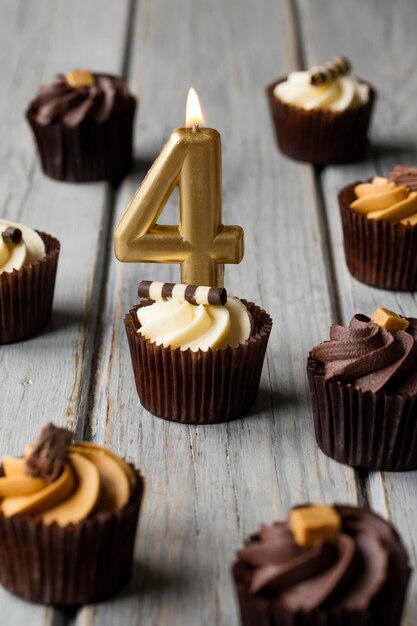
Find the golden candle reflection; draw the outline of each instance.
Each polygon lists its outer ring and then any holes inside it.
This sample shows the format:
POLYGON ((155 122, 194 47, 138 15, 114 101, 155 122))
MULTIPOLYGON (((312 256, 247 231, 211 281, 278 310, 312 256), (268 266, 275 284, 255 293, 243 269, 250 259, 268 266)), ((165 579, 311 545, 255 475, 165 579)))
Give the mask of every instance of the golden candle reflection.
POLYGON ((216 130, 198 126, 204 122, 197 94, 191 88, 187 104, 187 127, 174 130, 137 191, 116 229, 114 240, 115 254, 120 261, 128 262, 181 263, 181 283, 220 287, 224 286, 224 263, 239 263, 243 257, 243 229, 239 226, 225 226, 222 222, 221 143, 220 134, 216 130), (179 204, 180 216, 179 225, 159 225, 157 221, 163 210, 168 199, 177 185, 179 189, 179 204))

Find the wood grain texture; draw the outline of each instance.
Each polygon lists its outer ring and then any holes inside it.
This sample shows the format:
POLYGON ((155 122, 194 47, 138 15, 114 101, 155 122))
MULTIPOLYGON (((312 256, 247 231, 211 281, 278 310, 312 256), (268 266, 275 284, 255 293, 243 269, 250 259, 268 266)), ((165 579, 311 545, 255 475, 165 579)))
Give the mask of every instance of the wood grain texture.
MULTIPOLYGON (((242 224, 246 235, 246 256, 241 266, 226 268, 226 284, 230 291, 263 304, 275 321, 257 403, 248 419, 212 427, 187 427, 161 421, 141 409, 134 386, 122 317, 136 300, 137 283, 142 279, 179 279, 177 267, 124 265, 112 260, 106 286, 91 421, 91 436, 134 461, 143 471, 148 481, 136 555, 138 566, 129 589, 112 602, 80 610, 76 626, 109 626, 113 624, 236 626, 238 619, 229 570, 236 548, 262 522, 284 517, 290 504, 310 500, 342 500, 355 502, 357 497, 353 472, 348 468, 336 467, 319 453, 314 441, 304 364, 309 348, 327 333, 332 314, 328 292, 324 248, 315 203, 314 173, 308 167, 289 162, 276 152, 264 89, 267 83, 297 64, 288 5, 261 0, 254 9, 252 2, 193 1, 141 0, 134 22, 133 45, 129 74, 132 89, 140 94, 141 103, 137 127, 138 172, 126 181, 118 196, 116 224, 144 174, 173 128, 183 124, 185 98, 190 84, 194 84, 202 98, 209 125, 219 129, 223 136, 224 222, 242 224)), ((162 216, 165 223, 175 219, 174 201, 162 216)))
MULTIPOLYGON (((379 95, 372 131, 372 145, 367 162, 340 168, 327 168, 322 177, 325 206, 337 276, 336 290, 339 296, 342 320, 347 322, 356 311, 370 314, 381 305, 411 316, 417 316, 417 298, 416 294, 393 292, 374 289, 360 283, 351 277, 345 264, 342 235, 337 202, 337 191, 350 182, 377 174, 386 175, 396 163, 417 165, 417 145, 416 141, 417 109, 414 104, 417 94, 417 77, 414 70, 417 60, 417 41, 414 34, 417 23, 417 9, 413 0, 400 0, 394 5, 384 0, 378 4, 350 2, 336 3, 329 0, 299 0, 299 12, 307 65, 324 60, 336 54, 344 54, 351 59, 355 72, 376 85, 379 95)), ((417 491, 415 485, 416 473, 382 473, 372 472, 366 482, 369 503, 378 511, 391 519, 398 528, 410 552, 414 569, 417 564, 417 538, 415 530, 415 521, 417 514, 417 491)), ((408 611, 403 622, 411 626, 417 623, 417 581, 414 575, 409 594, 408 611)))
MULTIPOLYGON (((57 183, 46 178, 40 171, 30 131, 24 118, 24 111, 42 81, 50 81, 55 73, 79 65, 121 72, 123 65, 129 4, 127 0, 108 2, 106 11, 100 11, 102 3, 64 0, 30 2, 5 0, 1 3, 0 36, 0 87, 2 95, 0 102, 1 135, 0 150, 0 200, 3 216, 51 233, 60 239, 62 245, 55 296, 53 320, 49 328, 40 336, 18 344, 0 347, 0 383, 2 391, 0 405, 1 453, 20 454, 27 442, 35 438, 42 424, 47 420, 70 425, 82 432, 89 381, 99 290, 103 263, 103 243, 108 227, 110 194, 106 184, 72 185, 57 183)), ((28 624, 59 624, 63 618, 61 613, 27 604, 1 591, 0 596, 2 620, 7 614, 10 626, 28 624)))

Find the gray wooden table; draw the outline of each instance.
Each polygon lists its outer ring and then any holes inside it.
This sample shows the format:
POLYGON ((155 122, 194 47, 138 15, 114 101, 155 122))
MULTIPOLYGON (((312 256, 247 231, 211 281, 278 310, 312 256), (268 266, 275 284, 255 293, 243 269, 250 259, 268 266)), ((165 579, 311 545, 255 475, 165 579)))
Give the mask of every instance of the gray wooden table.
MULTIPOLYGON (((305 371, 308 348, 327 337, 331 321, 347 322, 355 311, 370 313, 380 304, 409 315, 416 315, 416 296, 377 291, 352 280, 345 266, 336 197, 339 187, 353 180, 387 172, 395 163, 417 164, 417 11, 415 0, 256 0, 0 0, 0 214, 56 235, 62 242, 53 320, 45 334, 21 344, 0 348, 0 453, 19 454, 47 419, 75 428, 77 436, 103 443, 141 467, 148 481, 137 544, 135 574, 129 588, 114 600, 71 613, 30 605, 0 590, 0 625, 109 626, 238 626, 238 617, 229 570, 236 548, 261 523, 284 517, 290 505, 308 500, 367 503, 396 524, 417 566, 416 542, 417 492, 415 474, 359 473, 325 458, 315 444, 305 371), (247 250, 241 266, 226 267, 226 284, 230 292, 262 304, 275 319, 257 403, 247 419, 213 427, 182 427, 153 417, 141 408, 135 391, 123 322, 124 314, 136 300, 136 286, 141 277, 160 280, 179 279, 178 267, 125 265, 114 260, 112 249, 113 230, 130 198, 173 128, 183 125, 186 94, 191 83, 198 90, 207 113, 208 124, 221 132, 223 141, 224 221, 244 226, 247 250), (78 66, 124 74, 141 101, 135 129, 136 168, 116 192, 106 184, 71 185, 53 182, 41 173, 23 111, 41 81, 49 81, 55 72, 78 66), (346 167, 331 167, 319 174, 310 166, 289 161, 276 151, 263 87, 291 69, 309 66, 337 54, 347 54, 360 76, 370 79, 378 88, 379 100, 373 126, 373 146, 367 162, 346 167)), ((417 624, 417 583, 412 579, 405 624, 417 624)), ((163 219, 171 222, 176 213, 173 201, 163 219)))

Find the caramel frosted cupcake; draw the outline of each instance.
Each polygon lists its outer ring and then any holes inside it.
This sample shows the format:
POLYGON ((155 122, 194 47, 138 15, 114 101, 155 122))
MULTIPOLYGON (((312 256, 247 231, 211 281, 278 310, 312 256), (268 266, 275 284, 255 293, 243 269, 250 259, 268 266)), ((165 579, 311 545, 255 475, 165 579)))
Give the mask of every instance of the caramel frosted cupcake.
POLYGON ((51 84, 41 86, 38 95, 30 104, 26 114, 37 144, 44 173, 58 180, 77 182, 84 182, 100 180, 118 181, 124 177, 132 166, 132 138, 136 99, 129 92, 124 78, 102 73, 93 73, 87 70, 73 70, 63 74, 58 74, 51 84))
POLYGON ((50 321, 60 245, 57 239, 45 233, 35 231, 24 225, 9 221, 4 219, 0 219, 0 344, 17 341, 30 337, 43 330, 50 321))
POLYGON ((288 521, 276 523, 271 526, 262 525, 259 533, 250 538, 243 549, 239 551, 233 569, 243 626, 380 626, 399 626, 410 572, 407 553, 397 533, 391 525, 369 509, 343 505, 305 505, 291 511, 288 521))
POLYGON ((350 63, 342 57, 337 57, 323 65, 312 68, 308 71, 293 72, 270 85, 267 89, 267 93, 275 128, 278 145, 283 153, 295 159, 321 165, 351 162, 364 158, 368 143, 367 134, 376 93, 372 86, 350 75, 350 63))
POLYGON ((352 183, 341 190, 339 194, 339 200, 344 236, 344 245, 347 265, 352 275, 359 280, 373 286, 386 289, 413 291, 417 291, 417 168, 398 166, 386 178, 378 176, 369 181, 352 183))
POLYGON ((47 424, 42 431, 39 440, 27 448, 23 458, 3 457, 0 484, 0 582, 5 588, 29 601, 50 605, 76 605, 103 600, 115 594, 128 582, 131 573, 135 535, 144 486, 142 477, 137 470, 106 448, 89 443, 71 443, 73 435, 70 431, 47 424))
POLYGON ((272 325, 271 317, 255 304, 228 296, 225 289, 143 281, 139 286, 138 294, 145 299, 130 311, 125 320, 137 390, 143 406, 152 413, 167 420, 185 423, 204 424, 227 421, 244 415, 254 403, 257 393, 267 345, 272 325))
POLYGON ((370 319, 364 315, 356 314, 347 327, 332 325, 330 331, 330 339, 313 348, 308 359, 307 368, 311 394, 317 443, 324 453, 337 461, 374 470, 411 470, 417 468, 417 318, 404 318, 386 309, 380 307, 370 319))

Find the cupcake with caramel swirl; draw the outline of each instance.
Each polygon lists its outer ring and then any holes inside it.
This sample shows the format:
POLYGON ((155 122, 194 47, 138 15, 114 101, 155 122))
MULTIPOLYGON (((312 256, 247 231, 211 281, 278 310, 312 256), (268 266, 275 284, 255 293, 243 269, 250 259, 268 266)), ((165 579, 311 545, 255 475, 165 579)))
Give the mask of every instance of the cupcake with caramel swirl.
POLYGON ((396 531, 390 524, 368 509, 349 506, 308 505, 291 510, 288 521, 276 523, 271 526, 262 525, 259 533, 251 537, 238 553, 233 572, 244 626, 324 626, 399 626, 410 572, 407 554, 396 531))
POLYGON ((367 181, 353 183, 343 188, 338 195, 343 228, 346 262, 352 275, 360 281, 376 287, 393 290, 417 291, 417 168, 401 166, 397 166, 385 177, 377 176, 367 181))
POLYGON ((330 332, 330 340, 317 345, 311 350, 307 366, 314 416, 316 440, 323 452, 339 462, 375 470, 409 470, 417 468, 417 319, 403 317, 380 307, 371 318, 358 314, 354 316, 348 326, 332 325, 330 332))
POLYGON ((27 446, 22 457, 5 456, 2 460, 0 482, 0 584, 13 593, 29 601, 49 605, 78 605, 104 600, 115 594, 128 583, 132 569, 134 544, 139 513, 144 489, 144 481, 139 471, 107 448, 88 442, 73 442, 73 432, 48 424, 43 428, 37 441, 27 446))
POLYGON ((129 92, 124 79, 104 73, 94 73, 87 70, 73 70, 63 74, 58 74, 51 84, 41 86, 35 99, 30 103, 26 116, 34 134, 45 174, 55 179, 74 182, 84 182, 100 180, 119 181, 130 170, 132 162, 132 137, 136 100, 129 92))

